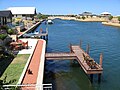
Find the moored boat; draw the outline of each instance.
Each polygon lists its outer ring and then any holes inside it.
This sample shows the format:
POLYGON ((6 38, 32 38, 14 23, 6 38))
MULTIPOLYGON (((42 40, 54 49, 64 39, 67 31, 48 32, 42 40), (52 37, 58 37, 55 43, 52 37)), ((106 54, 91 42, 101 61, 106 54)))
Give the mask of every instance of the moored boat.
POLYGON ((48 21, 47 19, 47 24, 53 24, 53 21, 49 19, 48 21))

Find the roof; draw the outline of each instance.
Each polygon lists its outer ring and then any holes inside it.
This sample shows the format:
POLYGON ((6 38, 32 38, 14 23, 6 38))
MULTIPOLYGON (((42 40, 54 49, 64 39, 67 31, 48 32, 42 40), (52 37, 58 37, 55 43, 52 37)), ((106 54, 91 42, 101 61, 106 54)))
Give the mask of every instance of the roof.
POLYGON ((36 14, 36 8, 34 7, 11 7, 6 10, 11 10, 12 14, 36 14))
POLYGON ((102 12, 104 13, 100 13, 104 15, 105 14, 111 15, 111 13, 107 12, 102 12))
POLYGON ((4 11, 0 11, 0 17, 12 17, 12 14, 10 10, 2 10, 4 11))
POLYGON ((84 12, 81 14, 86 15, 92 15, 92 13, 90 12, 84 12))

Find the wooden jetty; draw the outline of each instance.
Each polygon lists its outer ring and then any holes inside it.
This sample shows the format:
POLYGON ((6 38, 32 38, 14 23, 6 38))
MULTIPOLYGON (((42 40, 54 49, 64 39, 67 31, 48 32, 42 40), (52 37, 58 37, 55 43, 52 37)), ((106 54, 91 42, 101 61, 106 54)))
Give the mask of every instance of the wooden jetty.
POLYGON ((77 59, 75 53, 46 53, 46 59, 49 60, 66 60, 64 59, 72 60, 70 59, 74 60, 72 59, 77 59))
POLYGON ((28 34, 23 35, 23 37, 32 38, 38 38, 46 40, 48 40, 48 30, 47 27, 45 32, 41 31, 39 32, 41 33, 37 33, 36 35, 36 33, 28 34))
POLYGON ((70 59, 74 60, 73 59, 77 60, 80 65, 86 74, 91 75, 91 78, 93 78, 93 74, 98 74, 98 81, 100 81, 101 75, 103 71, 102 64, 102 53, 100 56, 100 61, 99 65, 98 63, 94 61, 94 59, 90 57, 88 53, 89 53, 89 46, 88 44, 87 51, 86 53, 79 45, 70 45, 70 52, 64 53, 65 52, 61 53, 46 53, 45 57, 46 57, 47 60, 65 60, 63 59, 72 60, 70 59))
POLYGON ((38 37, 45 40, 48 40, 48 33, 47 32, 45 33, 35 34, 30 37, 38 38, 36 37, 38 37))

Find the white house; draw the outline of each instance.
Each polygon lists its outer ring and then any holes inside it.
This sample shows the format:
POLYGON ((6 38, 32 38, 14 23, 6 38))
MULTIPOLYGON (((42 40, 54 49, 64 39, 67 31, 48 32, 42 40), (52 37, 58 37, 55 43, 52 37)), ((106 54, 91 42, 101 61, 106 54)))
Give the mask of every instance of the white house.
POLYGON ((102 12, 101 15, 104 16, 110 16, 112 14, 108 12, 102 12))
POLYGON ((11 11, 13 15, 13 17, 21 17, 25 19, 33 18, 34 16, 35 14, 36 16, 36 8, 34 7, 10 7, 6 10, 11 10, 11 11))

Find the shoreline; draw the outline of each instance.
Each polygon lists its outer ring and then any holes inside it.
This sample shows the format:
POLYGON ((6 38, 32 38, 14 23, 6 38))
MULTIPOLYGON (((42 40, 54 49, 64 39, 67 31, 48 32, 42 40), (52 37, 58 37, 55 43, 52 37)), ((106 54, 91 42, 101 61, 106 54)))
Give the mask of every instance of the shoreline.
POLYGON ((120 27, 120 24, 118 23, 106 22, 102 22, 103 25, 111 26, 120 27))
POLYGON ((100 22, 104 25, 111 26, 120 27, 120 24, 118 23, 116 23, 108 22, 108 19, 104 18, 92 17, 94 18, 87 18, 83 20, 84 19, 77 19, 74 17, 64 17, 58 16, 60 17, 49 17, 49 19, 54 19, 58 18, 64 20, 72 20, 84 22, 100 22))

